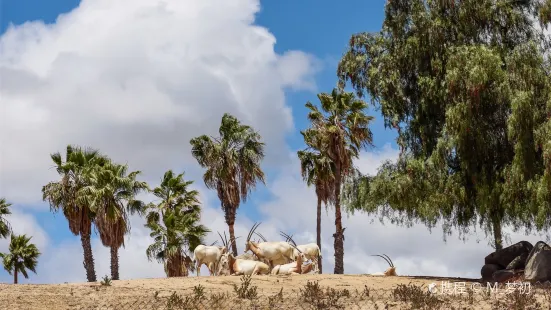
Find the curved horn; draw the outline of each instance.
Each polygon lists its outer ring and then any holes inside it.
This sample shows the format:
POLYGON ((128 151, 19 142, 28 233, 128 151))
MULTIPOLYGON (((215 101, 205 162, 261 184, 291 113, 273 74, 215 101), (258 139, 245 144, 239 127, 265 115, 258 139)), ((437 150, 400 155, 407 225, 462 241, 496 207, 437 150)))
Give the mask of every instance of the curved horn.
POLYGON ((227 246, 226 242, 222 236, 219 232, 217 232, 220 237, 222 241, 224 247, 225 246, 226 247, 227 246))
POLYGON ((230 238, 229 242, 228 240, 227 243, 226 248, 229 253, 230 251, 230 247, 233 242, 240 237, 238 236, 239 237, 230 238))
POLYGON ((267 242, 267 240, 263 237, 264 236, 259 233, 255 232, 255 234, 261 238, 264 242, 267 242))
POLYGON ((290 242, 296 247, 297 246, 296 242, 292 239, 292 236, 290 236, 287 234, 281 231, 280 230, 280 235, 284 237, 284 239, 285 237, 287 242, 291 241, 290 242))
MULTIPOLYGON (((292 238, 292 237, 281 231, 282 232, 280 232, 283 237, 287 238, 287 240, 289 240, 292 247, 296 249, 299 253, 301 253, 303 252, 299 250, 296 243, 292 238)), ((288 241, 287 242, 289 243, 288 241)))
POLYGON ((388 263, 390 267, 394 267, 393 266, 389 260, 385 257, 381 255, 370 255, 373 256, 378 256, 382 258, 388 263))
POLYGON ((249 233, 247 237, 247 241, 250 241, 250 239, 252 236, 252 235, 256 229, 261 223, 261 222, 259 223, 255 223, 249 232, 249 233))
POLYGON ((216 240, 209 246, 213 246, 216 245, 218 241, 216 240))
POLYGON ((286 242, 289 242, 293 236, 294 235, 289 235, 291 236, 286 237, 286 242))
POLYGON ((230 243, 227 238, 227 236, 224 230, 224 238, 225 240, 227 248, 228 246, 228 251, 229 249, 230 243))
POLYGON ((394 267, 393 263, 389 256, 385 254, 383 254, 390 262, 391 267, 394 267))

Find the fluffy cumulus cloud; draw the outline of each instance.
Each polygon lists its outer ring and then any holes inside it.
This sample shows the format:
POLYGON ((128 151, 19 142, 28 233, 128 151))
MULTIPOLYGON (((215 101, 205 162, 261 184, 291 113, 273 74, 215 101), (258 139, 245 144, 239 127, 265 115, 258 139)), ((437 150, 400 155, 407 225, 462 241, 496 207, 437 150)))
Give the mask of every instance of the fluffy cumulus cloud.
MULTIPOLYGON (((35 206, 35 209, 16 209, 9 218, 17 233, 28 233, 43 253, 37 275, 30 278, 31 282, 52 283, 85 281, 80 241, 77 236, 58 242, 44 223, 39 223, 33 214, 45 206, 41 201, 40 186, 57 177, 49 158, 50 153, 63 150, 68 143, 97 147, 116 160, 143 171, 145 179, 155 185, 166 169, 186 170, 186 179, 201 180, 201 172, 190 154, 189 138, 202 134, 216 134, 222 114, 228 111, 259 131, 267 144, 266 169, 271 172, 267 188, 270 198, 256 203, 262 223, 259 229, 268 239, 280 239, 279 230, 294 234, 297 243, 315 242, 315 194, 301 181, 296 156, 285 143, 285 136, 294 130, 291 107, 285 100, 285 89, 317 91, 314 76, 321 63, 313 57, 300 51, 290 51, 281 55, 274 52, 275 37, 267 30, 254 24, 254 17, 259 8, 258 0, 213 1, 83 0, 80 6, 47 25, 36 21, 10 28, 0 38, 0 96, 2 100, 0 115, 0 194, 16 205, 35 206)), ((386 262, 369 254, 386 253, 392 257, 400 274, 421 274, 467 276, 476 277, 483 258, 490 249, 485 242, 477 243, 473 236, 466 244, 451 237, 445 244, 440 233, 430 234, 424 227, 400 228, 383 225, 363 213, 343 219, 346 229, 345 252, 345 273, 370 273, 385 270, 386 262)), ((132 232, 120 254, 121 278, 164 277, 162 265, 145 257, 145 250, 151 241, 142 219, 133 217, 132 232)), ((213 232, 207 239, 208 244, 217 238, 216 232, 228 230, 215 195, 196 182, 204 204, 203 221, 213 232)), ((334 265, 333 249, 334 214, 330 208, 322 220, 324 272, 331 273, 334 265)), ((396 157, 398 151, 387 145, 380 149, 364 153, 356 164, 363 172, 373 174, 382 162, 396 157)), ((98 278, 109 273, 109 251, 94 237, 93 246, 98 278)), ((235 228, 237 236, 245 236, 254 222, 240 210, 235 228)), ((0 252, 7 250, 7 240, 0 240, 0 252)), ((9 277, 0 271, 0 281, 9 281, 9 277)), ((244 243, 239 238, 238 249, 243 251, 244 243)), ((525 237, 512 236, 513 242, 525 237)), ((66 225, 54 230, 67 230, 66 225)), ((204 266, 201 274, 208 274, 204 266)), ((534 242, 536 237, 525 238, 534 242)))
POLYGON ((312 56, 299 51, 290 51, 282 55, 274 53, 275 37, 264 28, 254 25, 254 17, 259 9, 258 0, 171 1, 125 0, 116 2, 105 0, 84 0, 78 8, 58 18, 54 24, 46 25, 38 20, 8 29, 0 39, 0 64, 2 108, 1 118, 0 183, 2 194, 21 203, 39 202, 41 185, 55 177, 48 154, 63 150, 68 143, 97 147, 117 160, 128 162, 132 168, 143 170, 148 179, 157 179, 166 169, 196 165, 190 154, 189 139, 197 135, 216 133, 222 114, 228 111, 259 131, 267 143, 267 165, 278 165, 285 159, 285 135, 294 129, 291 110, 285 103, 284 88, 316 89, 312 74, 318 69, 319 63, 312 56))

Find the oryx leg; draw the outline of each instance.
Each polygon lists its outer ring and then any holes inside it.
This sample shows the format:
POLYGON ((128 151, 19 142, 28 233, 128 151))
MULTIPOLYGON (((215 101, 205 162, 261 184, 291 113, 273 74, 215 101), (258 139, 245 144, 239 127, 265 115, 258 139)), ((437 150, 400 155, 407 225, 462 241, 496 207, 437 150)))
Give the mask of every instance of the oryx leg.
POLYGON ((314 263, 314 268, 313 266, 314 272, 315 274, 319 274, 319 269, 318 260, 319 259, 316 258, 312 259, 312 261, 313 265, 314 263))
POLYGON ((200 276, 200 270, 202 263, 200 260, 197 260, 196 273, 197 276, 200 276))
POLYGON ((208 267, 207 265, 210 275, 210 276, 214 276, 215 275, 214 272, 213 264, 212 262, 208 264, 208 267))

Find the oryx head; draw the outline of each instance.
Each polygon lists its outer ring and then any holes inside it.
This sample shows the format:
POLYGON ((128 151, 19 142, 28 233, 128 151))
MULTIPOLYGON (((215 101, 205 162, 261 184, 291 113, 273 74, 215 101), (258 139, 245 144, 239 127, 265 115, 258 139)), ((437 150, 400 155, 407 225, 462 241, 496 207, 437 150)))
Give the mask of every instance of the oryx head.
POLYGON ((226 234, 224 230, 224 234, 223 238, 222 235, 218 232, 219 235, 223 244, 223 246, 218 248, 222 249, 221 250, 221 254, 225 254, 229 252, 230 247, 234 240, 235 240, 240 237, 230 238, 229 242, 226 234))
POLYGON ((253 234, 258 227, 261 223, 255 223, 249 232, 246 240, 245 247, 245 252, 247 252, 251 249, 250 247, 252 240, 251 242, 251 238, 253 234))
POLYGON ((235 257, 234 259, 232 252, 227 252, 221 256, 218 266, 218 270, 217 274, 220 275, 231 275, 231 271, 230 264, 235 261, 235 257))

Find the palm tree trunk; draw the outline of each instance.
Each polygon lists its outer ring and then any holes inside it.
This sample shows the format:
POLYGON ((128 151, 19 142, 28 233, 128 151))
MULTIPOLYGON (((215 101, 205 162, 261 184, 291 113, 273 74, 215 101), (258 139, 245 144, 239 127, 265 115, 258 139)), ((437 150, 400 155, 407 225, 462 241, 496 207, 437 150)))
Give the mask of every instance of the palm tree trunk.
POLYGON ((234 224, 235 224, 236 213, 237 207, 229 206, 225 209, 226 214, 225 215, 226 224, 227 223, 228 224, 230 239, 232 250, 234 256, 237 256, 237 248, 235 240, 234 224))
MULTIPOLYGON (((318 195, 317 208, 317 225, 316 229, 317 231, 317 244, 320 250, 320 255, 321 253, 321 212, 322 202, 320 197, 318 195)), ((318 261, 318 265, 319 273, 322 273, 322 261, 320 258, 318 261)))
POLYGON ((84 262, 83 262, 88 282, 95 282, 97 281, 96 276, 94 265, 94 260, 91 245, 90 234, 88 233, 81 233, 81 241, 83 249, 84 255, 84 262))
POLYGON ((112 280, 119 280, 119 266, 118 247, 114 246, 113 246, 110 248, 111 252, 111 276, 112 280))
POLYGON ((14 272, 14 284, 18 284, 18 274, 17 269, 13 268, 15 269, 14 272))
POLYGON ((237 250, 235 238, 234 225, 234 221, 232 221, 229 225, 228 223, 229 229, 229 233, 231 241, 232 247, 232 251, 234 256, 237 256, 237 250))
POLYGON ((341 180, 341 170, 338 164, 336 168, 335 181, 335 222, 336 232, 334 235, 334 255, 335 259, 334 274, 344 274, 344 265, 343 261, 344 257, 344 239, 342 225, 342 219, 340 202, 341 180))

